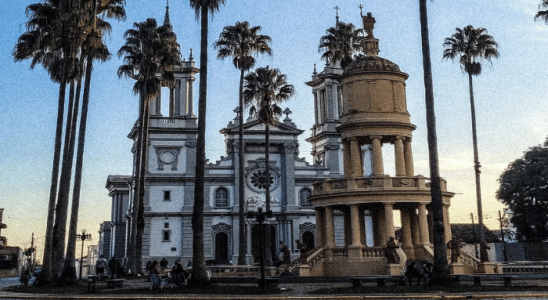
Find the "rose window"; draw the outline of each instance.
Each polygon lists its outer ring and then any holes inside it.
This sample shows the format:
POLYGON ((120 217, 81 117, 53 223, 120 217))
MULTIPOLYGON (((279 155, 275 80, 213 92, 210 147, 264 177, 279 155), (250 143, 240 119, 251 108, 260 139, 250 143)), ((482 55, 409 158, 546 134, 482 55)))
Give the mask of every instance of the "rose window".
POLYGON ((278 182, 277 176, 270 170, 270 176, 267 176, 266 170, 257 170, 248 175, 247 184, 250 188, 256 192, 260 192, 261 193, 265 192, 268 187, 271 191, 276 189, 278 182))

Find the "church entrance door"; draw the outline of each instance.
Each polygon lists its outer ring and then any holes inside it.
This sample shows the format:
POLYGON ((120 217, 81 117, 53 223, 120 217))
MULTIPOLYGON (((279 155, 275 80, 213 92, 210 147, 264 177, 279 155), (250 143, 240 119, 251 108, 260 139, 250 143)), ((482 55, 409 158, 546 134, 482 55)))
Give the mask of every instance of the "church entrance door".
POLYGON ((215 236, 215 260, 218 262, 223 263, 227 263, 229 262, 228 255, 228 236, 226 233, 222 232, 221 233, 217 233, 215 236))

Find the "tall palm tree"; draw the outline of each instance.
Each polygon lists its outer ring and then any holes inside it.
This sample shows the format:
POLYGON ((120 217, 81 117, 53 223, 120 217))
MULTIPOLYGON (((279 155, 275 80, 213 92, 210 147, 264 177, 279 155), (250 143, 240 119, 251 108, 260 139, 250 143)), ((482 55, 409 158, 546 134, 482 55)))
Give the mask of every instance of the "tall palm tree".
POLYGON ((163 85, 173 86, 174 78, 170 68, 181 65, 180 47, 169 23, 158 27, 156 19, 150 18, 143 22, 134 23, 134 28, 126 31, 124 35, 126 42, 117 53, 119 57, 124 56, 124 64, 118 68, 118 75, 132 78, 136 80, 133 90, 134 94, 138 94, 140 98, 139 119, 138 123, 140 136, 136 138, 137 147, 136 156, 136 174, 137 192, 133 199, 131 231, 128 259, 128 269, 135 272, 140 273, 142 266, 142 236, 144 229, 144 198, 148 134, 149 102, 157 96, 163 85))
POLYGON ((247 21, 242 22, 238 22, 233 26, 225 26, 218 40, 215 44, 215 48, 219 49, 217 58, 222 59, 232 56, 234 66, 240 70, 239 97, 239 178, 238 184, 239 188, 239 252, 238 265, 246 265, 246 247, 244 199, 244 177, 245 157, 243 138, 243 113, 244 109, 243 92, 244 73, 254 67, 256 61, 253 56, 257 54, 272 54, 269 44, 272 39, 268 36, 257 33, 261 30, 260 26, 251 27, 247 21))
POLYGON ((20 36, 12 53, 16 62, 31 58, 31 69, 42 63, 52 80, 60 84, 59 89, 57 121, 54 148, 54 153, 46 230, 46 237, 43 262, 43 273, 41 283, 52 282, 52 266, 54 250, 53 245, 56 241, 65 239, 64 234, 62 237, 54 235, 55 208, 57 199, 59 172, 59 166, 61 154, 61 145, 63 132, 65 91, 66 84, 79 74, 79 65, 78 58, 74 56, 74 46, 78 29, 74 25, 77 21, 76 15, 70 4, 62 0, 50 0, 29 5, 26 10, 29 20, 25 23, 27 31, 20 36))
POLYGON ((194 200, 192 220, 193 236, 193 247, 192 276, 190 281, 190 285, 195 286, 204 286, 207 280, 205 264, 203 233, 204 188, 205 162, 205 141, 206 119, 207 97, 207 75, 208 71, 207 67, 208 55, 208 17, 209 13, 213 14, 220 9, 221 5, 224 5, 225 0, 190 0, 190 6, 195 10, 196 18, 201 20, 200 70, 199 96, 198 109, 198 127, 196 153, 196 162, 195 179, 194 200))
MULTIPOLYGON (((259 68, 245 76, 245 81, 244 100, 246 104, 251 105, 250 113, 256 113, 258 120, 262 122, 265 126, 265 173, 267 185, 265 189, 266 203, 266 212, 270 212, 270 186, 271 182, 269 153, 270 151, 270 126, 277 126, 277 120, 282 114, 282 109, 278 104, 287 100, 294 95, 295 91, 294 86, 287 83, 286 75, 282 74, 279 69, 271 69, 267 66, 266 68, 259 68)), ((266 234, 265 257, 265 265, 272 266, 272 254, 270 248, 270 240, 269 236, 270 230, 267 230, 266 234)))
MULTIPOLYGON (((445 39, 444 46, 443 59, 448 60, 458 61, 462 70, 468 74, 469 84, 469 91, 471 111, 473 141, 474 155, 474 164, 476 184, 476 192, 479 228, 479 237, 480 249, 484 250, 485 244, 481 195, 480 176, 480 165, 478 152, 476 126, 476 122, 472 76, 480 76, 482 69, 482 62, 486 61, 490 63, 492 58, 498 58, 499 54, 497 49, 498 45, 492 36, 487 34, 486 28, 475 28, 471 25, 467 25, 464 29, 456 28, 456 32, 450 37, 445 39)), ((489 259, 484 255, 485 251, 480 251, 481 262, 489 259)))
POLYGON ((319 52, 323 51, 321 58, 328 63, 332 62, 335 63, 340 61, 341 68, 343 68, 353 61, 354 55, 358 54, 363 50, 361 42, 362 38, 359 34, 361 31, 356 29, 352 23, 337 22, 336 26, 327 29, 326 34, 320 38, 319 52))
MULTIPOLYGON (((112 56, 104 42, 104 36, 109 33, 111 29, 110 24, 101 18, 97 20, 97 14, 121 20, 125 19, 124 0, 109 0, 99 3, 95 0, 88 1, 84 4, 89 7, 90 15, 86 17, 88 22, 83 24, 89 28, 85 31, 87 36, 81 48, 81 52, 83 57, 86 62, 85 73, 85 79, 78 139, 78 145, 73 189, 72 206, 67 246, 66 257, 61 280, 71 282, 76 281, 75 255, 79 205, 83 163, 83 159, 88 111, 92 69, 94 60, 105 62, 112 56)), ((78 83, 81 84, 81 77, 78 83)))
POLYGON ((534 20, 541 19, 547 24, 548 24, 548 0, 541 0, 541 2, 539 5, 539 9, 543 8, 546 10, 539 10, 535 16, 534 20))
POLYGON ((437 140, 434 98, 433 83, 431 65, 428 23, 427 4, 426 0, 419 0, 420 12, 421 41, 422 49, 424 77, 426 117, 427 125, 427 137, 429 152, 429 162, 431 182, 431 207, 433 215, 433 235, 434 257, 434 266, 431 284, 442 284, 450 279, 447 258, 445 239, 442 198, 440 182, 437 140))

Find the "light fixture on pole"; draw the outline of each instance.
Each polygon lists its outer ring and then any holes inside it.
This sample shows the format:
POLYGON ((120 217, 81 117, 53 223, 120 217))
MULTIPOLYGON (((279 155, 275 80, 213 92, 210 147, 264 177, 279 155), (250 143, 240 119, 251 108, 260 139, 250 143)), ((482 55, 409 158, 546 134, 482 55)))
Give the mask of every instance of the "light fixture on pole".
POLYGON ((83 258, 83 254, 84 244, 85 240, 91 240, 91 234, 86 234, 86 229, 83 229, 81 234, 77 234, 77 239, 82 241, 81 253, 80 262, 79 278, 82 279, 82 274, 83 258))
POLYGON ((260 262, 261 274, 260 285, 263 290, 266 290, 265 266, 264 257, 264 239, 263 224, 266 222, 264 221, 272 218, 272 211, 268 210, 269 211, 263 212, 263 207, 258 207, 257 212, 253 211, 248 211, 247 216, 248 219, 255 219, 259 225, 260 243, 260 262))

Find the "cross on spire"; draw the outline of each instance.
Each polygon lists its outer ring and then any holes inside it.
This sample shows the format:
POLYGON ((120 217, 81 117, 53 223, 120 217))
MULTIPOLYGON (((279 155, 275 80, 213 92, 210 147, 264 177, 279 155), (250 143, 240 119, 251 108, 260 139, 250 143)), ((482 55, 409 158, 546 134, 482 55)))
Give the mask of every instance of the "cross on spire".
POLYGON ((339 21, 338 10, 341 8, 337 6, 336 6, 334 8, 336 11, 336 22, 338 25, 339 21))

